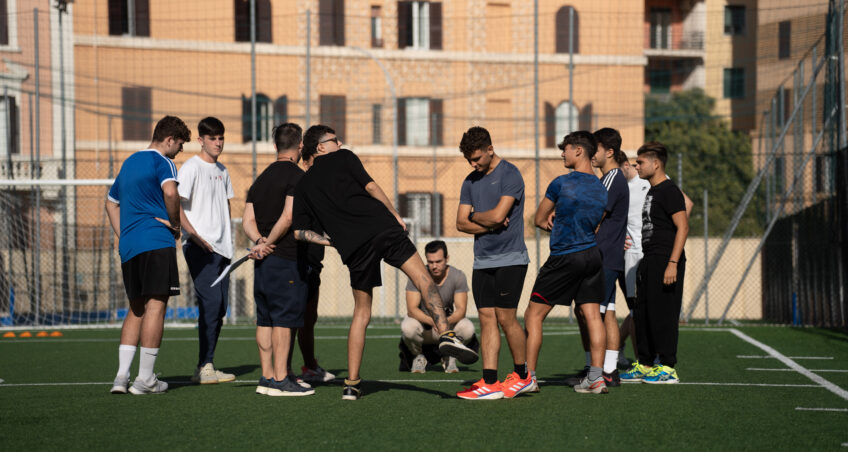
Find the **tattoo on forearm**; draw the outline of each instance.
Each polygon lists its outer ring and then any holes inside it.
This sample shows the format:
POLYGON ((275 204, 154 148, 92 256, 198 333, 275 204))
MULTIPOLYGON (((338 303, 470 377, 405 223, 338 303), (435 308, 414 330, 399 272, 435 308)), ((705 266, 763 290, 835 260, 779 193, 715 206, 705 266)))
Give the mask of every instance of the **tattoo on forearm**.
POLYGON ((304 241, 321 245, 328 246, 332 245, 331 241, 326 237, 313 231, 309 230, 295 230, 295 237, 297 240, 304 241))

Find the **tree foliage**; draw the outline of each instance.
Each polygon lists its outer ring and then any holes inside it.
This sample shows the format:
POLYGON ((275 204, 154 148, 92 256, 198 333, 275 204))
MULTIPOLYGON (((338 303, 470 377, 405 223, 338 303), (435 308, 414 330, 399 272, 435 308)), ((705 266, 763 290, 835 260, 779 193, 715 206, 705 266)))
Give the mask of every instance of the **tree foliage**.
MULTIPOLYGON (((667 173, 678 183, 678 159, 682 160, 683 180, 683 190, 695 203, 690 220, 690 236, 703 235, 703 207, 704 189, 708 190, 708 213, 709 235, 719 236, 724 234, 754 175, 751 140, 746 133, 731 130, 726 121, 714 115, 713 110, 716 101, 707 95, 699 88, 675 93, 665 99, 648 95, 645 105, 645 140, 662 142, 669 150, 667 173)), ((734 236, 755 236, 762 234, 761 215, 761 197, 757 196, 748 208, 735 232, 734 236)))

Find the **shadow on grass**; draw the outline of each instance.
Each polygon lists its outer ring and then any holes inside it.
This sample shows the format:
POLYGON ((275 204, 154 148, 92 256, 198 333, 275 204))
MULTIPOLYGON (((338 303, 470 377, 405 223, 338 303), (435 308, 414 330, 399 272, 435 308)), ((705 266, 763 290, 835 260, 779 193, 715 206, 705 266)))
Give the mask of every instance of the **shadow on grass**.
POLYGON ((365 395, 378 393, 382 391, 387 391, 396 390, 421 392, 433 395, 436 395, 444 399, 452 399, 456 398, 455 394, 444 392, 432 389, 404 383, 391 382, 373 381, 365 380, 363 384, 363 392, 365 395))
POLYGON ((792 330, 824 338, 834 340, 848 342, 848 329, 813 327, 793 327, 792 330))

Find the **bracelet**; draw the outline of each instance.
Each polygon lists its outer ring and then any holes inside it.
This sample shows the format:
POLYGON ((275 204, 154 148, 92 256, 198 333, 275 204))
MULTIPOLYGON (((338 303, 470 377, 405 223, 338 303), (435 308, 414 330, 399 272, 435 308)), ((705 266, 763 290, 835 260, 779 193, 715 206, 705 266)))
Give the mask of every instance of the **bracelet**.
POLYGON ((261 240, 264 238, 262 237, 260 237, 254 241, 255 245, 259 245, 261 240))
POLYGON ((679 262, 674 260, 670 260, 667 262, 671 263, 675 263, 675 264, 679 262))

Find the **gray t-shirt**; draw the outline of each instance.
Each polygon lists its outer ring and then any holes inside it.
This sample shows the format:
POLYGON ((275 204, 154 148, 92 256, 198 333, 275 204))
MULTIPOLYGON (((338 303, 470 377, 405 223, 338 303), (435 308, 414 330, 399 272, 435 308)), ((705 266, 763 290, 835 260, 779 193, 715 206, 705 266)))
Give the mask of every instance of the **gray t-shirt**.
POLYGON ((502 159, 491 173, 485 174, 475 171, 465 178, 461 187, 460 204, 471 205, 475 212, 484 212, 496 207, 502 196, 510 196, 516 199, 508 214, 509 220, 508 227, 485 233, 475 235, 473 269, 480 269, 529 264, 529 257, 524 239, 524 181, 518 169, 512 164, 502 159))
MULTIPOLYGON (((446 310, 453 312, 454 299, 453 298, 455 293, 463 293, 469 291, 465 274, 461 270, 449 265, 447 271, 446 277, 438 287, 439 293, 444 303, 446 310)), ((409 279, 405 290, 412 292, 420 292, 409 279)), ((420 307, 426 312, 424 305, 424 298, 422 297, 420 307)))

